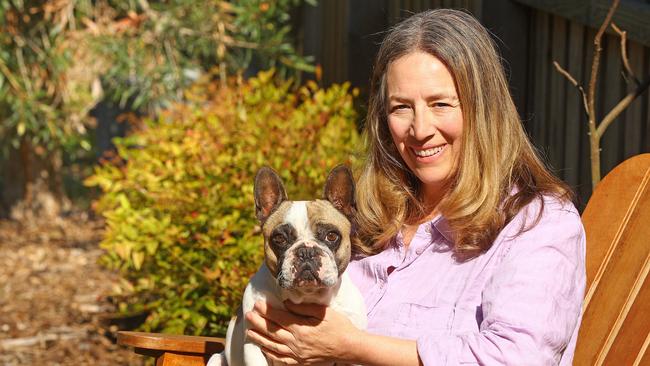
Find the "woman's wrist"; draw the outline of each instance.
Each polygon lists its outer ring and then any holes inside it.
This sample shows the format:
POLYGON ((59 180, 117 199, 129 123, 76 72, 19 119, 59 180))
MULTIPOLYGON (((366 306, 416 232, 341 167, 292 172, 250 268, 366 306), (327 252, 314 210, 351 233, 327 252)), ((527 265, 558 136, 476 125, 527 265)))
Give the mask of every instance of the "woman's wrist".
POLYGON ((355 329, 355 331, 346 333, 342 338, 343 339, 338 361, 342 363, 372 365, 421 365, 417 349, 417 343, 413 340, 407 340, 375 335, 362 330, 355 329))
POLYGON ((345 332, 342 337, 342 343, 339 349, 338 362, 351 363, 359 362, 364 352, 364 344, 363 340, 372 335, 355 327, 354 330, 345 332))

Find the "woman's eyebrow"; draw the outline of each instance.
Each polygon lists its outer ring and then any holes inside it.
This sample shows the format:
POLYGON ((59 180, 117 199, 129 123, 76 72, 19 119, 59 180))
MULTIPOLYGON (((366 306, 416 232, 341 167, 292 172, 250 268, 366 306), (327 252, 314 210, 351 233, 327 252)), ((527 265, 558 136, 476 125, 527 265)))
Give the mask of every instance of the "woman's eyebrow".
POLYGON ((454 101, 458 101, 458 96, 454 94, 443 92, 437 92, 439 93, 434 93, 430 95, 425 98, 427 101, 436 100, 448 99, 454 101))
MULTIPOLYGON (((458 96, 450 93, 442 92, 437 92, 429 95, 424 99, 428 101, 447 99, 454 101, 458 101, 459 100, 458 96)), ((409 102, 413 99, 397 94, 389 95, 388 101, 409 102)))
POLYGON ((394 95, 390 95, 389 97, 389 101, 408 102, 412 101, 410 100, 412 99, 396 94, 394 95))

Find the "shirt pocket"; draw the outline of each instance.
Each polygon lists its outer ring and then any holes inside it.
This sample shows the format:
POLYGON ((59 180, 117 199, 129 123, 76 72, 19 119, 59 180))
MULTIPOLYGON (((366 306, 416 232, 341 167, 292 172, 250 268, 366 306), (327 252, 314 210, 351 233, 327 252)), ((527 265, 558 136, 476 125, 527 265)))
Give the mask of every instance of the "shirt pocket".
POLYGON ((424 335, 432 335, 445 334, 449 333, 451 324, 453 319, 454 309, 453 305, 433 303, 425 299, 411 302, 406 302, 399 304, 396 318, 395 319, 395 327, 399 329, 402 337, 412 339, 416 339, 424 335))

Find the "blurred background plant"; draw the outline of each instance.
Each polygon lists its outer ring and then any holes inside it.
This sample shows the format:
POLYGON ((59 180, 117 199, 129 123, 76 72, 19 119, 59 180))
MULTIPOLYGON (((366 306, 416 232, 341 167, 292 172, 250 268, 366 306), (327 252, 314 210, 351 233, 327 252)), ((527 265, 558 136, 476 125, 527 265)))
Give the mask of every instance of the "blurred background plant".
POLYGON ((93 119, 88 116, 90 110, 102 99, 139 115, 154 115, 173 102, 183 99, 183 89, 216 66, 222 81, 229 75, 276 67, 278 76, 299 78, 301 71, 314 71, 309 58, 299 55, 293 47, 288 14, 303 3, 315 4, 313 0, 282 0, 278 1, 244 0, 222 1, 175 0, 150 2, 146 0, 117 1, 63 0, 50 1, 0 0, 0 142, 2 146, 2 204, 5 214, 17 219, 26 219, 36 216, 55 216, 71 207, 63 183, 63 171, 76 161, 90 162, 101 152, 95 151, 92 133, 93 119))
POLYGON ((283 176, 291 198, 319 198, 328 169, 340 163, 354 164, 356 150, 362 145, 357 131, 354 98, 358 92, 345 84, 322 89, 315 81, 302 82, 301 73, 316 71, 310 58, 302 56, 294 46, 290 15, 302 6, 315 6, 315 0, 212 0, 124 1, 58 0, 52 1, 0 0, 0 133, 4 214, 22 222, 55 217, 71 210, 69 176, 73 174, 98 196, 93 208, 106 220, 102 264, 121 273, 121 282, 115 289, 115 303, 122 314, 146 314, 145 330, 198 334, 223 334, 248 279, 259 266, 262 256, 262 240, 253 211, 253 180, 257 168, 269 164, 283 176), (93 133, 99 128, 92 117, 100 103, 123 112, 117 119, 129 123, 127 136, 114 139, 114 148, 102 152, 93 133))
POLYGON ((80 9, 88 8, 69 1, 56 1, 48 2, 1 0, 0 5, 0 97, 0 133, 3 160, 2 195, 4 206, 12 209, 15 217, 22 218, 25 211, 43 212, 49 215, 58 214, 61 205, 68 205, 62 184, 62 149, 81 147, 89 151, 86 116, 99 97, 94 75, 100 65, 84 54, 83 38, 77 30, 75 15, 84 16, 80 9), (88 67, 85 71, 77 66, 83 63, 88 67))
POLYGON ((321 89, 312 81, 294 91, 295 83, 274 78, 274 71, 268 71, 248 80, 233 77, 224 85, 203 80, 186 92, 187 102, 175 105, 161 114, 158 120, 147 120, 143 129, 117 141, 118 153, 112 163, 100 166, 86 184, 100 187, 103 193, 96 207, 107 220, 107 231, 102 246, 107 252, 104 261, 108 266, 122 271, 124 280, 117 292, 121 310, 130 314, 144 311, 149 313, 144 329, 174 333, 224 335, 228 321, 239 305, 244 287, 261 262, 263 250, 261 232, 254 214, 253 185, 255 173, 261 166, 269 165, 277 170, 285 182, 289 197, 295 199, 321 197, 327 170, 340 163, 353 163, 360 141, 355 125, 353 97, 357 90, 350 90, 347 84, 321 89))

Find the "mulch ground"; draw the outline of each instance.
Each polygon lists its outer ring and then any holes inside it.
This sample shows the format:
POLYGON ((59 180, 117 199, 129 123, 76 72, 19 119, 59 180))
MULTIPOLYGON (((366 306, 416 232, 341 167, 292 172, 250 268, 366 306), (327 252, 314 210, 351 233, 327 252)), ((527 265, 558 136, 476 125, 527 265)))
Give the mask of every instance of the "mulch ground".
POLYGON ((115 312, 109 296, 118 276, 96 263, 102 252, 99 246, 103 224, 99 221, 89 219, 85 213, 78 213, 69 217, 40 223, 19 223, 8 221, 0 221, 0 365, 143 365, 143 358, 130 350, 114 343, 116 327, 105 320, 115 312))

